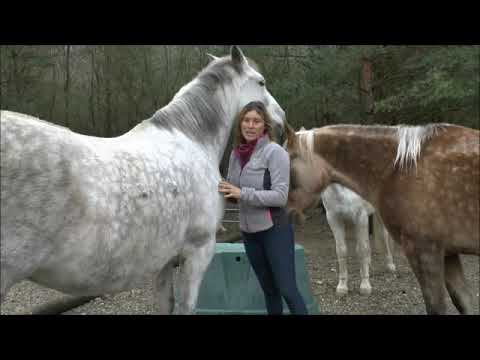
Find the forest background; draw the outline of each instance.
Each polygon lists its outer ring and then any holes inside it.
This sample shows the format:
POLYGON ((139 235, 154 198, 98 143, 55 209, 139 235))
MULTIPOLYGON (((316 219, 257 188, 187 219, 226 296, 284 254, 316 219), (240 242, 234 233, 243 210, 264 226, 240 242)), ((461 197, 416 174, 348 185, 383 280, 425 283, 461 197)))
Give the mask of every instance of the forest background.
MULTIPOLYGON (((446 122, 479 129, 479 80, 480 46, 437 45, 432 46, 328 45, 241 45, 242 51, 256 62, 267 81, 267 88, 285 110, 289 123, 296 129, 301 127, 310 128, 339 123, 396 125, 400 124, 419 125, 427 123, 446 122)), ((181 87, 194 78, 209 61, 206 52, 220 57, 229 53, 229 45, 136 45, 58 45, 54 46, 28 45, 1 45, 0 50, 0 109, 29 114, 87 135, 111 137, 123 134, 167 104, 181 87)), ((225 171, 225 156, 220 168, 225 171)))

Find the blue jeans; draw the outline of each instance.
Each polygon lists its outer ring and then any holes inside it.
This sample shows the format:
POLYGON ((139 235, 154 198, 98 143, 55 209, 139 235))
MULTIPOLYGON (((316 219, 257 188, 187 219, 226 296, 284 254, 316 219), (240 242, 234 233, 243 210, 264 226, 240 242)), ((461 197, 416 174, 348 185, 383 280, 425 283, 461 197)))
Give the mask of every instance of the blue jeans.
POLYGON ((248 233, 242 232, 244 239, 245 250, 248 258, 264 293, 267 311, 271 315, 278 315, 282 314, 283 310, 282 298, 285 299, 291 314, 302 315, 307 315, 307 309, 304 301, 297 287, 295 271, 295 265, 294 232, 291 224, 285 225, 275 225, 269 229, 255 233, 248 233))

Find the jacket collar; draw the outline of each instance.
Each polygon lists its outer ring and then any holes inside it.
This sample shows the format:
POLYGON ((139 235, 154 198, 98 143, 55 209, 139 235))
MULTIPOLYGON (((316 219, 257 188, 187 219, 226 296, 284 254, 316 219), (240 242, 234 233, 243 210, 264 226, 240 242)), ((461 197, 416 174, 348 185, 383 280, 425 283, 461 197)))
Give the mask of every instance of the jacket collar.
POLYGON ((261 149, 267 145, 270 141, 268 134, 266 134, 260 138, 259 139, 255 147, 254 153, 256 153, 261 149))

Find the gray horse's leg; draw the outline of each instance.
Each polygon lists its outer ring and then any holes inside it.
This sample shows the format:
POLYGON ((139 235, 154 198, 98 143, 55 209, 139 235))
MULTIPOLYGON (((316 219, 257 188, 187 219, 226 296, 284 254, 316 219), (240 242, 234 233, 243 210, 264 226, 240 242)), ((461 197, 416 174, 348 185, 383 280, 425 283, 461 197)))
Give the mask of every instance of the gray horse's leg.
POLYGON ((371 261, 371 252, 369 239, 368 226, 368 215, 359 217, 357 222, 354 226, 355 230, 356 242, 356 250, 360 265, 360 278, 361 276, 360 293, 363 295, 371 295, 372 289, 369 278, 369 269, 371 261))
POLYGON ((441 315, 446 314, 446 306, 444 288, 444 251, 439 245, 433 242, 426 242, 418 238, 414 240, 404 237, 402 244, 404 251, 421 288, 426 308, 427 315, 441 315))
POLYGON ((184 259, 177 280, 178 298, 178 314, 193 314, 195 309, 199 291, 203 277, 214 255, 215 249, 215 234, 211 234, 203 241, 200 239, 196 239, 194 244, 190 244, 184 251, 182 255, 184 259))
POLYGON ((338 275, 338 283, 336 289, 336 294, 340 296, 346 295, 348 292, 348 272, 347 263, 348 251, 346 241, 346 233, 345 224, 341 217, 334 213, 327 212, 327 220, 334 236, 335 242, 335 246, 339 270, 338 275))
POLYGON ((454 305, 461 314, 468 315, 473 314, 473 297, 466 283, 460 256, 458 254, 454 255, 445 256, 445 279, 446 287, 454 305))
POLYGON ((176 262, 177 261, 171 261, 165 265, 163 269, 155 276, 153 289, 154 293, 154 297, 156 313, 160 315, 169 315, 173 313, 174 305, 174 295, 173 278, 176 262))

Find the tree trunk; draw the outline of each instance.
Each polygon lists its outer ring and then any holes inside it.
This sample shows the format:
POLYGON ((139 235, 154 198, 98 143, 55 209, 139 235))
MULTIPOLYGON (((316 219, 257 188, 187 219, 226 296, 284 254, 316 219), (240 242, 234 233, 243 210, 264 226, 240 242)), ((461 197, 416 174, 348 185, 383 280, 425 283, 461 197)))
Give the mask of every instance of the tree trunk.
MULTIPOLYGON (((103 114, 102 91, 101 83, 100 66, 94 66, 95 81, 95 85, 96 93, 95 91, 96 99, 96 106, 99 113, 96 117, 96 121, 95 125, 97 136, 103 136, 105 130, 103 121, 105 121, 105 118, 103 114)), ((101 52, 99 57, 101 60, 101 52)), ((100 64, 101 66, 101 61, 100 64)))
POLYGON ((284 59, 286 67, 286 72, 289 73, 290 69, 290 65, 289 56, 290 58, 289 51, 289 47, 287 44, 285 47, 285 51, 284 55, 285 57, 284 59))
POLYGON ((328 97, 324 95, 323 100, 324 106, 322 120, 322 126, 324 126, 330 124, 331 118, 329 110, 329 106, 328 97))
POLYGON ((70 122, 69 115, 69 104, 70 82, 70 45, 67 45, 65 49, 65 83, 64 87, 65 105, 65 126, 69 128, 70 122))
POLYGON ((18 54, 15 48, 12 47, 10 53, 12 61, 13 69, 13 80, 15 91, 15 96, 14 106, 16 106, 20 109, 23 109, 23 98, 21 92, 20 76, 18 68, 18 61, 17 63, 18 54))
POLYGON ((93 131, 95 128, 95 100, 94 102, 95 96, 94 94, 95 90, 95 76, 96 72, 95 67, 95 49, 93 46, 90 50, 91 69, 90 86, 89 103, 90 123, 90 127, 93 131))
POLYGON ((3 98, 3 85, 4 81, 3 77, 3 73, 2 69, 4 68, 3 65, 3 46, 0 45, 0 109, 4 109, 3 98))
POLYGON ((366 117, 367 122, 370 122, 372 116, 374 112, 374 99, 372 89, 372 81, 373 77, 372 66, 372 60, 368 58, 363 56, 362 61, 361 82, 360 86, 366 117))
POLYGON ((57 74, 56 63, 54 62, 52 66, 52 92, 50 104, 49 113, 49 121, 53 121, 54 117, 54 111, 56 102, 57 86, 57 74))
POLYGON ((186 66, 185 59, 185 47, 181 45, 180 50, 180 54, 178 58, 176 58, 180 60, 176 62, 176 72, 175 70, 176 75, 171 85, 171 89, 172 95, 171 95, 173 98, 173 91, 177 85, 177 84, 182 77, 185 73, 186 66), (182 67, 182 69, 180 69, 180 68, 180 63, 182 67))
POLYGON ((141 77, 142 79, 140 93, 141 95, 140 99, 145 99, 149 97, 148 94, 151 90, 151 83, 150 66, 148 56, 148 50, 145 46, 143 49, 143 73, 141 77))
POLYGON ((111 87, 111 58, 110 49, 104 47, 105 61, 104 75, 105 79, 105 88, 106 110, 105 129, 107 138, 113 136, 112 120, 111 87))
MULTIPOLYGON (((145 52, 144 53, 144 60, 145 74, 148 86, 148 88, 150 92, 150 98, 152 99, 152 103, 154 108, 154 111, 158 110, 159 106, 158 101, 158 94, 155 93, 154 83, 153 78, 154 80, 154 74, 152 62, 152 53, 151 48, 147 48, 145 52)), ((138 117, 138 112, 137 115, 138 117)))
POLYGON ((168 45, 164 45, 165 55, 165 95, 164 93, 165 97, 164 104, 168 103, 170 99, 169 79, 169 70, 170 72, 169 63, 169 52, 168 45))

